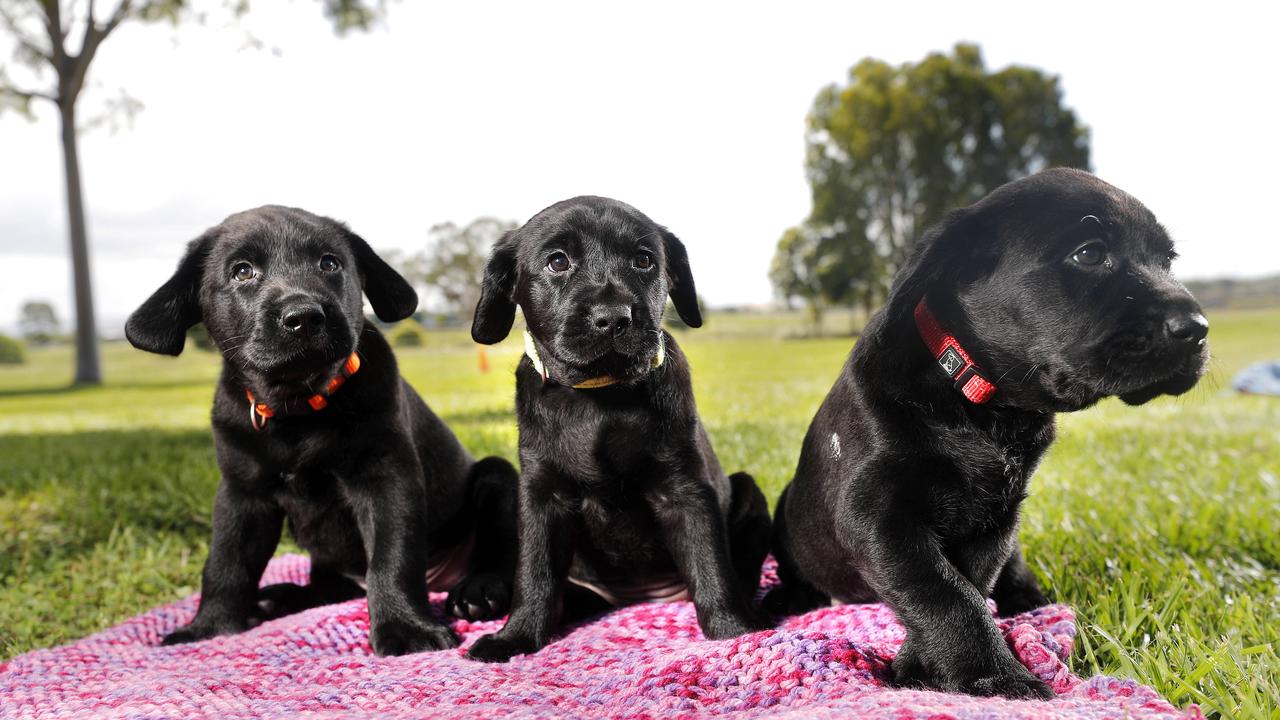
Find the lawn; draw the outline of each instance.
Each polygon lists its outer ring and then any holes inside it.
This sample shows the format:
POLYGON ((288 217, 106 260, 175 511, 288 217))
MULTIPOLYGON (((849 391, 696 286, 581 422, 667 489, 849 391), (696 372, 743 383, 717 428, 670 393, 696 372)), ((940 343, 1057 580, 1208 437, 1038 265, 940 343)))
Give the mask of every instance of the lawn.
MULTIPOLYGON (((1280 399, 1237 396, 1227 388, 1232 373, 1252 361, 1280 357, 1280 311, 1227 312, 1212 316, 1213 371, 1192 394, 1133 409, 1114 401, 1061 419, 1059 439, 1031 486, 1022 533, 1030 561, 1054 598, 1076 607, 1083 629, 1072 666, 1078 674, 1105 673, 1137 678, 1180 705, 1198 702, 1207 713, 1229 717, 1280 717, 1280 399)), ((151 356, 114 342, 103 347, 108 384, 99 388, 66 390, 71 358, 66 348, 33 351, 27 366, 0 369, 0 658, 75 638, 196 590, 207 541, 211 500, 217 478, 207 421, 218 356, 193 350, 178 359, 151 356)), ((808 423, 851 347, 849 339, 777 340, 789 331, 778 319, 725 315, 679 337, 693 364, 699 405, 725 468, 751 470, 772 500, 790 477, 808 423)), ((433 333, 426 347, 399 352, 403 372, 474 453, 515 455, 511 373, 521 348, 515 339, 489 351, 493 371, 478 373, 476 350, 460 333, 433 333)))

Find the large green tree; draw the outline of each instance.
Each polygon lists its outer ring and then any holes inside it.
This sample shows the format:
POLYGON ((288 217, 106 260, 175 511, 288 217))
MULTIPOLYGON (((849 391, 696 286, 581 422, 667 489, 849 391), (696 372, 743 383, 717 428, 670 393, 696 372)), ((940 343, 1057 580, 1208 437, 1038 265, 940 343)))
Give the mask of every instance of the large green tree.
POLYGON ((847 82, 821 89, 806 120, 806 174, 812 190, 812 212, 800 227, 787 230, 780 239, 771 276, 779 295, 815 303, 875 305, 923 230, 940 219, 947 210, 972 203, 1001 184, 1051 166, 1089 167, 1089 131, 1063 102, 1059 78, 1032 67, 1012 66, 989 72, 976 45, 958 44, 950 54, 934 53, 919 61, 896 66, 870 57, 852 66, 847 82), (808 238, 802 256, 795 255, 799 237, 808 238))
MULTIPOLYGON (((100 8, 94 0, 0 0, 0 35, 7 35, 15 50, 10 65, 0 64, 0 111, 10 108, 32 119, 34 102, 48 102, 56 109, 60 130, 75 301, 76 383, 100 384, 101 377, 90 275, 90 257, 79 159, 78 134, 85 124, 79 114, 79 106, 93 62, 104 42, 123 24, 165 22, 174 25, 202 18, 213 3, 205 2, 202 10, 187 0, 116 0, 109 9, 100 8), (14 79, 12 69, 27 77, 14 79)), ((367 29, 377 17, 383 3, 371 4, 365 0, 321 0, 322 8, 340 34, 351 29, 367 29)), ((238 17, 249 10, 249 0, 228 0, 221 6, 238 17)), ((136 110, 136 100, 108 106, 107 110, 136 110)))

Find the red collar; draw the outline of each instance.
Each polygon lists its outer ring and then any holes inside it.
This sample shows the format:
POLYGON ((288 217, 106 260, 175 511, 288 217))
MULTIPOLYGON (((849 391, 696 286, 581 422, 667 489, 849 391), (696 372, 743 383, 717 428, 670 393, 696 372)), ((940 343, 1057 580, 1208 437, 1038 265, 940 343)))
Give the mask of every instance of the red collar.
MULTIPOLYGON (((338 390, 348 378, 355 374, 362 366, 359 357, 354 351, 344 363, 337 375, 330 379, 322 391, 311 396, 307 401, 313 411, 318 411, 326 407, 328 403, 328 397, 338 390)), ((246 387, 245 391, 249 404, 251 423, 256 431, 265 427, 268 419, 274 417, 276 413, 271 407, 264 403, 257 403, 251 390, 246 387)))
POLYGON ((943 329, 922 298, 914 310, 914 318, 921 337, 943 372, 954 381, 954 387, 962 393, 967 399, 976 404, 983 404, 990 400, 997 390, 996 386, 984 376, 956 338, 943 329))

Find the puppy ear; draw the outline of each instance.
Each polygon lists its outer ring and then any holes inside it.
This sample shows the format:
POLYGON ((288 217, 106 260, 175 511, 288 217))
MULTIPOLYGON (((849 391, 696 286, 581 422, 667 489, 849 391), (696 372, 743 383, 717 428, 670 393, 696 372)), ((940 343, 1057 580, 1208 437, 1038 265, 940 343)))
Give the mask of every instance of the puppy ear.
POLYGON ((472 335, 474 341, 483 344, 495 344, 506 338, 510 331, 514 321, 516 306, 514 297, 516 278, 517 242, 516 231, 512 230, 503 235, 495 245, 486 266, 481 284, 481 296, 474 313, 472 335))
POLYGON ((377 317, 384 322, 390 323, 405 319, 416 311, 418 304, 418 298, 415 290, 399 273, 378 256, 362 238, 348 229, 344 228, 349 246, 356 258, 361 275, 363 289, 377 317))
POLYGON ((187 330, 202 319, 199 301, 199 289, 209 251, 217 230, 210 230, 195 240, 191 241, 173 276, 158 289, 128 318, 125 329, 126 337, 134 347, 150 352, 175 356, 180 355, 184 348, 187 330))
POLYGON ((918 242, 908 259, 896 276, 886 304, 886 327, 893 327, 899 320, 912 317, 916 306, 932 287, 964 271, 971 271, 968 261, 974 250, 978 223, 971 207, 951 211, 939 222, 928 229, 918 242))
POLYGON ((682 242, 672 233, 664 229, 662 233, 665 247, 666 269, 669 286, 669 294, 674 306, 683 322, 690 327, 697 328, 703 324, 694 281, 686 250, 682 242))

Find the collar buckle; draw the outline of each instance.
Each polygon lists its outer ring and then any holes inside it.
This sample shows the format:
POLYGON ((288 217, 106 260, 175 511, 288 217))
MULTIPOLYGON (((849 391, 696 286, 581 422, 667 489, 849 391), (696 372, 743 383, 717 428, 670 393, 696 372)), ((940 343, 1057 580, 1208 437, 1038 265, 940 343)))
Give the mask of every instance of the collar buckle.
POLYGON ((997 391, 996 385, 985 377, 955 337, 943 329, 922 298, 915 308, 914 317, 919 334, 937 363, 938 368, 953 382, 953 387, 974 404, 986 404, 997 391))

